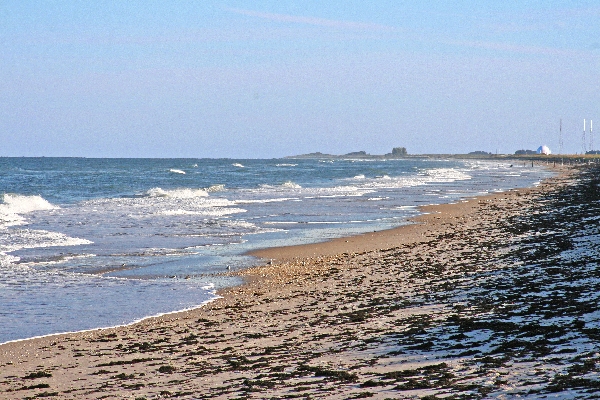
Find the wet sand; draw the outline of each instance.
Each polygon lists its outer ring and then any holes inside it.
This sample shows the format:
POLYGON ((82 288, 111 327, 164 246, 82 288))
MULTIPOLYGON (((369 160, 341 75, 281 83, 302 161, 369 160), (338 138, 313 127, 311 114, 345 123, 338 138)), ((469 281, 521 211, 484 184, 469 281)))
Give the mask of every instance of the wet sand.
POLYGON ((436 340, 447 340, 442 327, 469 312, 469 277, 498 271, 507 265, 496 262, 518 234, 506 230, 506 220, 534 211, 541 199, 576 181, 573 172, 565 171, 535 187, 464 200, 456 204, 427 206, 411 225, 317 244, 260 250, 252 254, 265 259, 265 265, 236 273, 246 278, 247 284, 218 292, 223 297, 196 310, 148 319, 131 326, 52 336, 0 345, 0 399, 49 397, 61 399, 252 398, 418 398, 437 395, 456 395, 462 398, 481 398, 491 393, 514 394, 523 374, 498 360, 488 360, 489 367, 482 372, 481 361, 473 362, 479 355, 459 347, 452 353, 436 347, 436 340), (443 298, 437 295, 465 286, 464 293, 443 298))

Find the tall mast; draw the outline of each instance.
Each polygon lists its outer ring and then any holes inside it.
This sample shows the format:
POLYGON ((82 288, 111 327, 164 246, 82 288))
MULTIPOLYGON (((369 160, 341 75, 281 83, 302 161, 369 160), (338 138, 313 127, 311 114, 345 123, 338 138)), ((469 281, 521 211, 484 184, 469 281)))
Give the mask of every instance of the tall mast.
POLYGON ((590 120, 590 151, 593 151, 593 128, 593 122, 594 121, 590 120))
POLYGON ((584 118, 583 123, 583 133, 582 140, 583 150, 583 154, 587 153, 586 152, 586 121, 584 118))
POLYGON ((560 119, 559 126, 559 154, 562 154, 563 141, 562 136, 562 119, 560 119))

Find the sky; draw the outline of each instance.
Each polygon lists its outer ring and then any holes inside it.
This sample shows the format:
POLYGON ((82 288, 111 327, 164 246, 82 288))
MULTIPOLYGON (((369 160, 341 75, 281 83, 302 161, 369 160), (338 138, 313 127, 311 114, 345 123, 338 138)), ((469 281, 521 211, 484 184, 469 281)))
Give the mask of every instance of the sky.
POLYGON ((269 158, 316 152, 343 154, 357 150, 380 155, 405 146, 410 154, 486 152, 510 154, 519 149, 535 149, 545 144, 555 153, 582 153, 583 119, 587 120, 585 150, 600 148, 600 135, 590 144, 589 121, 596 119, 600 133, 600 4, 596 1, 401 1, 241 1, 162 1, 4 0, 0 2, 0 156, 152 157, 269 158))

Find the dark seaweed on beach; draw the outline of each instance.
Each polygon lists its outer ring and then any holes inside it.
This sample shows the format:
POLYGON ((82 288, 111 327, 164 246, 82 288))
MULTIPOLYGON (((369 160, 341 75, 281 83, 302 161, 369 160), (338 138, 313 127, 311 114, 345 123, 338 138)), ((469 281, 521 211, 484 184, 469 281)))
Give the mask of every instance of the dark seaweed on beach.
POLYGON ((140 363, 157 360, 154 358, 138 358, 140 359, 126 360, 113 361, 106 363, 102 363, 95 366, 97 367, 107 367, 112 366, 127 365, 140 363))
POLYGON ((325 367, 319 366, 314 366, 302 365, 297 369, 300 371, 304 371, 314 373, 314 376, 319 377, 324 377, 342 381, 347 382, 357 382, 358 378, 357 374, 346 371, 334 370, 325 367))
POLYGON ((52 374, 46 371, 35 371, 37 372, 33 372, 25 376, 23 376, 23 379, 30 379, 45 378, 52 377, 52 374))
MULTIPOLYGON (((456 262, 464 274, 448 273, 434 278, 425 269, 414 268, 414 279, 430 278, 426 300, 432 304, 452 304, 455 311, 444 320, 411 335, 398 335, 395 354, 421 354, 449 360, 470 357, 479 377, 508 374, 510 370, 518 370, 523 383, 508 393, 516 395, 537 395, 569 391, 569 396, 586 397, 600 389, 597 365, 600 351, 600 267, 600 180, 598 167, 585 170, 577 183, 540 199, 521 215, 505 219, 500 225, 491 228, 493 235, 483 243, 479 240, 466 238, 486 257, 472 261, 473 252, 463 251, 466 257, 456 262)), ((427 385, 421 380, 409 379, 401 385, 404 389, 427 385)), ((488 393, 504 393, 503 380, 498 378, 497 384, 488 389, 488 393)))
MULTIPOLYGON (((94 367, 125 367, 89 371, 88 378, 104 379, 97 392, 113 390, 141 390, 151 398, 376 398, 470 399, 527 397, 540 398, 599 398, 600 382, 600 168, 590 167, 558 190, 545 190, 541 196, 500 195, 494 200, 478 199, 472 225, 461 223, 460 216, 437 231, 425 232, 421 241, 366 253, 346 254, 309 261, 299 260, 300 269, 272 285, 273 291, 251 286, 239 288, 246 293, 221 304, 216 302, 207 310, 226 316, 218 322, 203 318, 190 320, 188 326, 156 327, 160 340, 140 332, 138 337, 113 343, 116 336, 99 336, 95 342, 104 346, 90 357, 105 351, 112 357, 94 367), (273 303, 288 296, 294 306, 263 308, 253 306, 273 303), (147 357, 119 361, 116 357, 138 353, 147 357), (280 282, 289 284, 278 293, 280 282)), ((45 388, 46 383, 24 386, 23 379, 50 377, 50 372, 37 371, 21 378, 12 377, 12 389, 32 390, 45 388)), ((275 276, 286 266, 272 266, 275 276)), ((87 350, 72 347, 80 355, 87 350)))

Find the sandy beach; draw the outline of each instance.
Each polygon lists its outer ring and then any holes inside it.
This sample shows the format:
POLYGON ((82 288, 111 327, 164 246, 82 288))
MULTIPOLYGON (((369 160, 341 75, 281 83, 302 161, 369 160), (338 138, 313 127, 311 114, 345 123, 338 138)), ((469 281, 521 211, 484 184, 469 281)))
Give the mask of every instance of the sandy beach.
POLYGON ((265 265, 235 273, 245 277, 247 284, 219 291, 221 298, 195 310, 148 319, 131 326, 52 336, 0 345, 0 399, 15 399, 49 397, 59 399, 258 398, 432 398, 450 396, 457 398, 507 397, 553 393, 588 393, 600 387, 595 378, 600 349, 572 335, 575 330, 592 341, 596 329, 583 315, 594 311, 582 308, 581 317, 560 320, 562 301, 576 314, 580 308, 571 304, 581 296, 570 297, 543 280, 528 294, 513 292, 520 284, 527 288, 537 282, 535 276, 559 275, 528 270, 535 277, 523 283, 518 268, 527 265, 531 251, 545 251, 548 262, 535 267, 550 268, 557 251, 564 250, 553 234, 554 227, 545 221, 543 227, 529 217, 550 215, 569 189, 577 186, 579 170, 569 169, 533 188, 521 189, 464 200, 455 204, 429 206, 409 225, 318 244, 259 250, 252 254, 265 260, 265 265), (550 304, 525 300, 545 290, 550 304), (542 247, 526 247, 534 242, 542 247), (558 242, 556 253, 549 254, 558 242))

